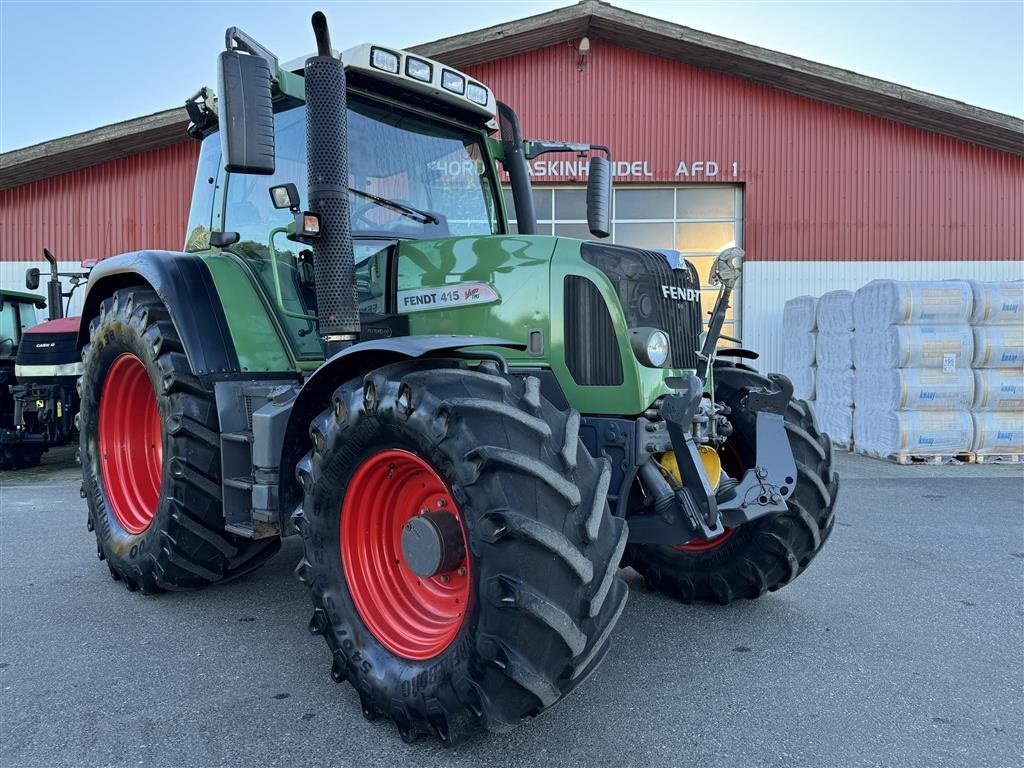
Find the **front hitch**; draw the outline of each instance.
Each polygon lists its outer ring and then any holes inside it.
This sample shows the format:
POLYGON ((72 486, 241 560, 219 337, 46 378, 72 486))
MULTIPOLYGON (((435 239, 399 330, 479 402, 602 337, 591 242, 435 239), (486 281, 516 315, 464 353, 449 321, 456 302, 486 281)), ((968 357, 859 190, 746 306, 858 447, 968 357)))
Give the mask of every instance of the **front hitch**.
POLYGON ((796 467, 782 416, 792 396, 793 386, 785 376, 769 375, 773 386, 751 390, 745 395, 745 408, 756 413, 756 453, 754 466, 748 468, 736 484, 720 486, 717 495, 711 487, 693 437, 692 424, 703 393, 702 383, 696 376, 689 376, 675 394, 664 397, 660 409, 680 472, 681 483, 673 487, 652 459, 641 465, 639 472, 642 481, 653 496, 653 514, 630 517, 629 522, 629 542, 651 544, 679 544, 697 540, 707 540, 723 534, 726 528, 733 528, 766 515, 786 511, 786 499, 795 491, 796 467))

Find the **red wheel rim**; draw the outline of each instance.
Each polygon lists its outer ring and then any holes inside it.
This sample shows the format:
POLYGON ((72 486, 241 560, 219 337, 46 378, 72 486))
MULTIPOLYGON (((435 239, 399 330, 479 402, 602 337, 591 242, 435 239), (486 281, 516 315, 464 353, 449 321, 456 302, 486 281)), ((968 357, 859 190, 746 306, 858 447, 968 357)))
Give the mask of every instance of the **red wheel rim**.
POLYGON ((403 450, 393 449, 379 452, 365 459, 352 476, 341 509, 340 544, 343 567, 350 594, 361 617, 376 639, 393 653, 406 659, 421 660, 431 658, 445 650, 457 636, 467 610, 470 588, 468 555, 450 572, 426 578, 416 575, 404 562, 401 540, 403 527, 410 518, 426 511, 448 510, 461 523, 459 512, 444 481, 428 464, 415 455, 403 450))
POLYGON ((725 543, 735 532, 738 528, 728 528, 721 534, 708 540, 697 540, 681 545, 673 545, 674 549, 687 552, 702 552, 714 549, 725 543))
POLYGON ((109 503, 118 522, 130 533, 139 534, 147 529, 156 513, 162 482, 162 425, 154 391, 143 363, 134 354, 124 353, 115 359, 107 374, 100 397, 99 414, 99 444, 102 478, 109 503))

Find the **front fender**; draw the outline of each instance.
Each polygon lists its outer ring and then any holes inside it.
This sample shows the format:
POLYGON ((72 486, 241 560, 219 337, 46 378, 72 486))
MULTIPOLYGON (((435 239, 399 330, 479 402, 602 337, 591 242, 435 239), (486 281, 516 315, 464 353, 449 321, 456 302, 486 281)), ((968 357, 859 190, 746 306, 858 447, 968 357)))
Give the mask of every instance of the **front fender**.
POLYGON ((521 351, 526 348, 524 344, 506 339, 457 335, 425 335, 389 338, 363 342, 351 346, 331 357, 306 380, 296 398, 290 414, 281 456, 279 487, 282 515, 298 502, 300 491, 294 472, 294 467, 311 446, 307 428, 313 418, 324 408, 334 389, 346 381, 386 365, 406 360, 449 355, 464 348, 487 346, 521 351))

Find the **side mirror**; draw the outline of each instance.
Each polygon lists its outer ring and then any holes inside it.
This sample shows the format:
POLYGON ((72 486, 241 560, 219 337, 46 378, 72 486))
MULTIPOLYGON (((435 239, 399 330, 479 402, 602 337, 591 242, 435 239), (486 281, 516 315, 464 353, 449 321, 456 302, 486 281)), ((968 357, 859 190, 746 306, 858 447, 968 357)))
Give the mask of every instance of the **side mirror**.
POLYGON ((734 288, 741 275, 745 252, 742 248, 733 246, 725 249, 718 255, 712 265, 709 279, 712 285, 721 285, 730 290, 734 288))
POLYGON ((26 272, 25 282, 27 289, 32 290, 38 289, 40 282, 40 268, 29 268, 26 272))
POLYGON ((597 237, 602 238, 609 237, 611 230, 611 197, 612 193, 611 178, 611 164, 608 158, 601 156, 595 155, 590 158, 587 187, 587 218, 589 231, 597 237))
POLYGON ((269 175, 275 171, 274 121, 270 64, 265 58, 228 49, 218 56, 218 89, 220 96, 218 107, 219 125, 226 172, 269 175))

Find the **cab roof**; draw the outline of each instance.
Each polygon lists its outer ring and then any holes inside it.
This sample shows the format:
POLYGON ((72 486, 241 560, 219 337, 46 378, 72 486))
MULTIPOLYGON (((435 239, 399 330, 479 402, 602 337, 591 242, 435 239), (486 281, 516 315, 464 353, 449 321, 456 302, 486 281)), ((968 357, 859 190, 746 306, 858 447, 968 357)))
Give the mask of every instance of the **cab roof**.
POLYGON ((10 301, 14 303, 34 304, 37 308, 46 308, 46 299, 36 294, 4 288, 0 288, 0 295, 6 301, 10 301))

